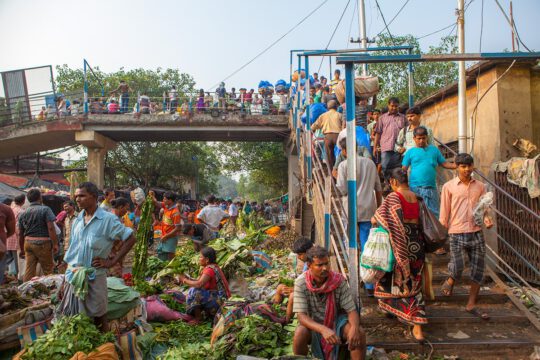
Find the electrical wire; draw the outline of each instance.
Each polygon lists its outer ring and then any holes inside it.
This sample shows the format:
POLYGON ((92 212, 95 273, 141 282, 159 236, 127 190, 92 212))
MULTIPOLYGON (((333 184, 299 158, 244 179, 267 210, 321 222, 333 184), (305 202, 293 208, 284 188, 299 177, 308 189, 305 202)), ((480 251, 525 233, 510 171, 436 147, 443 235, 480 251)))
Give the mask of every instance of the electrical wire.
MULTIPOLYGON (((335 35, 338 28, 341 23, 341 22, 350 3, 350 0, 348 0, 345 6, 337 23, 329 40, 325 48, 326 51, 329 47, 332 40, 335 35)), ((321 61, 317 72, 320 72, 321 67, 324 60, 325 56, 321 56, 321 61)))
POLYGON ((352 25, 356 14, 357 7, 357 3, 355 0, 355 5, 353 10, 351 19, 350 23, 348 36, 347 39, 346 48, 348 49, 350 43, 349 39, 351 38, 352 29, 352 25))
POLYGON ((532 52, 522 41, 518 31, 517 28, 516 22, 514 21, 512 25, 512 22, 508 16, 498 0, 494 0, 498 6, 500 10, 503 14, 508 23, 514 31, 517 39, 519 44, 520 42, 527 51, 532 52))
POLYGON ((324 0, 315 8, 310 12, 295 25, 285 33, 259 53, 253 58, 234 71, 229 75, 222 80, 211 87, 211 89, 216 87, 222 82, 224 82, 230 78, 235 75, 249 65, 269 50, 298 27, 310 17, 318 10, 324 5, 328 2, 328 0, 324 0))
POLYGON ((453 23, 449 25, 440 29, 427 34, 416 38, 418 40, 425 38, 443 31, 450 28, 451 27, 455 26, 455 23, 453 23))
POLYGON ((411 0, 406 0, 402 6, 390 21, 386 24, 385 20, 377 0, 376 1, 377 6, 385 24, 385 28, 384 28, 375 36, 377 37, 385 31, 385 29, 387 30, 391 37, 392 37, 389 30, 388 26, 392 24, 393 22, 399 15, 405 7, 409 2, 411 0))
MULTIPOLYGON (((388 25, 385 18, 381 8, 380 7, 378 0, 375 0, 376 6, 382 18, 385 28, 380 32, 376 35, 379 36, 385 30, 387 31, 390 37, 392 44, 396 43, 388 27, 388 25)), ((407 4, 408 0, 406 2, 407 4)))
MULTIPOLYGON (((479 44, 479 53, 483 52, 482 51, 483 24, 484 22, 484 0, 482 0, 481 5, 480 31, 479 44)), ((474 114, 474 121, 471 115, 471 120, 473 123, 471 131, 472 131, 471 138, 471 145, 470 152, 473 153, 475 137, 477 118, 478 113, 476 111, 474 114)), ((476 80, 476 103, 479 104, 480 82, 479 80, 481 72, 481 66, 478 66, 478 70, 476 80)))
MULTIPOLYGON (((471 115, 471 122, 473 117, 476 114, 479 104, 491 89, 505 76, 506 76, 509 71, 514 65, 516 62, 516 60, 513 60, 513 61, 507 69, 490 85, 477 102, 473 111, 471 115)), ((473 130, 473 140, 471 144, 471 153, 474 147, 474 141, 476 130, 476 121, 473 130)))

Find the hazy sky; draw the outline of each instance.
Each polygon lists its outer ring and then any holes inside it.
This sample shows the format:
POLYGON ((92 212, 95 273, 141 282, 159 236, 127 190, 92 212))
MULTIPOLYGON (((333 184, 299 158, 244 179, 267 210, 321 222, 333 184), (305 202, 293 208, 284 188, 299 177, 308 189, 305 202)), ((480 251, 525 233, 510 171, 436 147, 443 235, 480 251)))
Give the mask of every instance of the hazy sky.
MULTIPOLYGON (((276 0, 272 1, 240 0, 219 1, 215 0, 179 1, 165 0, 100 0, 96 1, 62 0, 0 0, 0 31, 3 35, 0 59, 0 71, 43 65, 67 64, 71 67, 82 67, 83 58, 107 72, 125 68, 177 68, 193 76, 198 86, 207 89, 223 79, 285 33, 324 0, 276 0)), ((319 10, 265 54, 227 81, 227 88, 233 86, 256 87, 260 80, 276 81, 281 78, 288 79, 290 49, 324 49, 348 0, 328 0, 319 10)), ((411 34, 422 36, 455 22, 456 0, 410 0, 401 13, 389 26, 393 35, 411 34)), ((510 30, 494 0, 473 0, 466 14, 466 47, 469 52, 479 51, 481 7, 484 3, 483 51, 498 51, 511 48, 510 30)), ((540 11, 540 0, 514 0, 514 17, 522 39, 530 49, 540 49, 539 25, 540 11)), ((350 0, 347 10, 330 46, 336 50, 359 45, 347 43, 349 36, 358 37, 358 17, 355 12, 357 0, 350 0)), ((365 0, 368 35, 373 38, 384 26, 374 0, 365 0)), ((393 18, 406 0, 378 0, 387 22, 393 18)), ((440 37, 449 34, 449 29, 421 40, 422 48, 438 44, 440 37)), ((320 74, 328 74, 328 64, 324 63, 320 74)), ((509 0, 499 0, 506 10, 509 6, 509 0)), ((320 60, 314 60, 313 67, 318 68, 320 60)))

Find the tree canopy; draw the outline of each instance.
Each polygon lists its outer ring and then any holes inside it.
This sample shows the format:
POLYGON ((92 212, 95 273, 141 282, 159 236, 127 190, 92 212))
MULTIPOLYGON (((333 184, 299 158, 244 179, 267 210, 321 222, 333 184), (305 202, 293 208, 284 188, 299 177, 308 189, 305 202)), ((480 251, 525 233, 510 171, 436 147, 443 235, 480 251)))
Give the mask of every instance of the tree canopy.
POLYGON ((227 173, 240 172, 244 175, 239 179, 238 190, 240 195, 253 199, 262 200, 279 196, 287 192, 287 178, 288 169, 287 160, 281 143, 251 142, 229 142, 216 145, 219 151, 224 171, 227 173))
MULTIPOLYGON (((101 71, 99 67, 95 67, 92 72, 88 71, 87 76, 90 96, 101 96, 102 85, 107 95, 118 86, 120 80, 124 80, 134 91, 146 92, 150 96, 160 97, 166 91, 170 90, 172 85, 176 85, 179 96, 193 93, 195 82, 192 76, 181 72, 177 69, 166 69, 158 68, 155 70, 148 70, 140 68, 126 71, 122 67, 119 71, 108 73, 101 71)), ((84 87, 84 76, 83 69, 72 69, 65 64, 61 66, 56 66, 56 76, 55 81, 57 90, 62 93, 78 93, 82 94, 84 87)))
MULTIPOLYGON (((413 64, 414 71, 413 75, 414 79, 414 95, 416 101, 456 81, 458 77, 458 68, 456 62, 426 62, 413 64)), ((396 96, 404 103, 408 98, 408 84, 407 63, 379 63, 375 64, 369 64, 368 69, 369 75, 378 76, 381 83, 381 88, 378 98, 381 107, 386 103, 389 97, 396 96)), ((382 34, 378 37, 376 46, 381 47, 386 46, 413 45, 412 53, 417 54, 422 53, 418 40, 413 35, 395 36, 390 37, 388 34, 382 34)), ((456 53, 458 49, 455 36, 443 37, 438 46, 431 46, 426 53, 433 54, 456 53)), ((395 55, 404 54, 403 50, 393 50, 377 52, 377 55, 395 55)))

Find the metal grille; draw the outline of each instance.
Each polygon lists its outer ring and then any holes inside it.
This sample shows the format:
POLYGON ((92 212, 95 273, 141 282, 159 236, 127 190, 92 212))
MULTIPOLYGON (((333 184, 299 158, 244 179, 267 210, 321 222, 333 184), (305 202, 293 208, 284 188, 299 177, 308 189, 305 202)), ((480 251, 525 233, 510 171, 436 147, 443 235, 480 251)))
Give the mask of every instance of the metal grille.
MULTIPOLYGON (((497 215, 497 227, 499 235, 504 239, 536 269, 540 269, 540 250, 531 241, 504 217, 497 215)), ((502 194, 499 190, 495 190, 497 209, 526 233, 536 240, 540 240, 540 222, 531 215, 522 209, 518 204, 502 194)), ((536 213, 540 215, 540 198, 532 199, 525 188, 509 183, 507 179, 507 173, 499 172, 494 173, 495 183, 524 205, 536 213)), ((498 251, 500 256, 521 276, 530 283, 540 284, 540 277, 531 270, 525 263, 509 246, 500 239, 498 241, 498 251)))
POLYGON ((31 68, 9 71, 1 73, 2 81, 2 86, 0 89, 0 125, 4 125, 19 124, 32 121, 33 117, 40 113, 43 106, 50 105, 56 113, 54 81, 51 66, 40 66, 31 68))
POLYGON ((445 144, 447 146, 439 145, 438 147, 445 159, 453 158, 458 152, 459 148, 458 141, 453 141, 445 144))

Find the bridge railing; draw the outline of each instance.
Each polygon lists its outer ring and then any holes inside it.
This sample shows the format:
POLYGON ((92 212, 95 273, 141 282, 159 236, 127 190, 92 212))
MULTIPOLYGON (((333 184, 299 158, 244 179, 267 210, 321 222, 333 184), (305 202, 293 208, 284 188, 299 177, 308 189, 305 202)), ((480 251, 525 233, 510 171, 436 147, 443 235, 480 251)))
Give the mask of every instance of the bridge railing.
MULTIPOLYGON (((212 114, 235 113, 270 116, 275 115, 286 115, 291 107, 288 95, 274 95, 263 97, 258 94, 250 99, 240 94, 234 98, 228 97, 221 99, 210 92, 206 92, 205 98, 194 95, 181 96, 172 98, 165 94, 158 96, 148 96, 140 93, 129 96, 126 103, 122 103, 122 98, 114 96, 105 97, 100 95, 89 96, 89 114, 114 115, 124 113, 162 114, 172 114, 187 115, 208 113, 212 114)), ((38 121, 47 121, 56 120, 70 116, 76 116, 84 113, 83 98, 84 93, 80 92, 61 94, 55 94, 51 93, 30 95, 28 99, 24 98, 9 107, 4 103, 0 103, 0 127, 9 126, 27 125, 38 121), (50 99, 59 99, 62 96, 67 104, 59 109, 60 102, 50 99)))
POLYGON ((349 281, 349 257, 347 225, 347 215, 338 190, 332 177, 331 171, 328 167, 323 155, 325 151, 321 142, 313 137, 313 133, 301 122, 302 108, 301 99, 302 93, 295 95, 291 101, 291 125, 301 161, 302 167, 301 172, 303 179, 306 199, 312 204, 315 216, 317 244, 328 249, 335 259, 336 268, 349 281))
POLYGON ((23 125, 39 121, 44 121, 56 119, 74 114, 78 114, 82 113, 82 92, 77 92, 62 94, 56 94, 52 92, 46 92, 42 93, 31 94, 26 97, 22 97, 15 99, 11 99, 11 104, 9 107, 4 100, 0 104, 0 127, 16 125, 23 125), (65 111, 60 111, 57 106, 61 104, 57 100, 61 97, 68 101, 65 107, 65 111))

